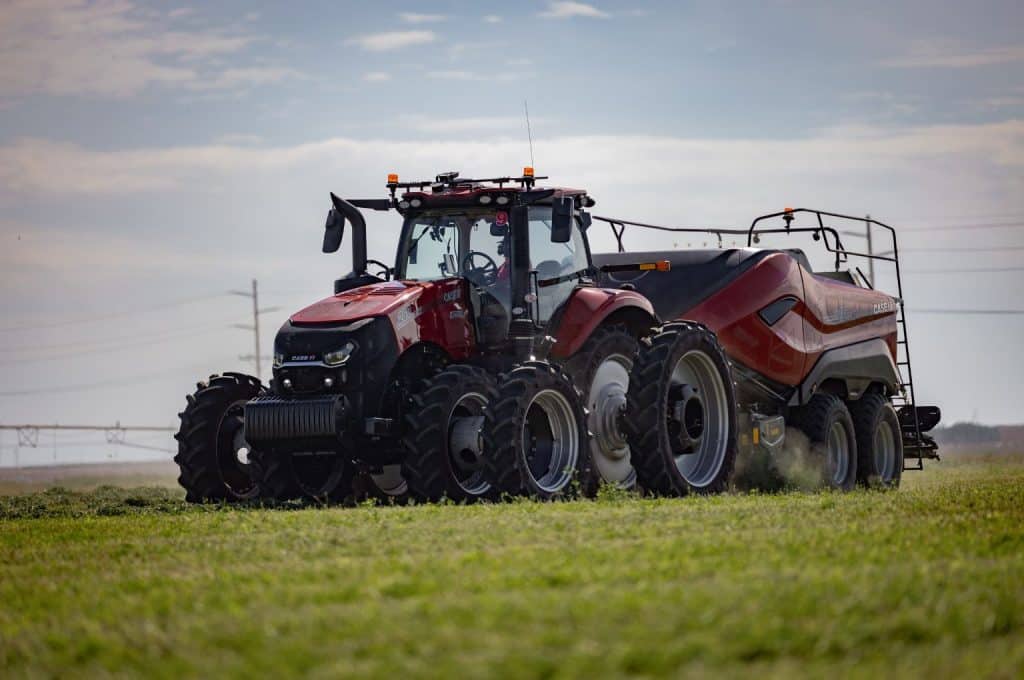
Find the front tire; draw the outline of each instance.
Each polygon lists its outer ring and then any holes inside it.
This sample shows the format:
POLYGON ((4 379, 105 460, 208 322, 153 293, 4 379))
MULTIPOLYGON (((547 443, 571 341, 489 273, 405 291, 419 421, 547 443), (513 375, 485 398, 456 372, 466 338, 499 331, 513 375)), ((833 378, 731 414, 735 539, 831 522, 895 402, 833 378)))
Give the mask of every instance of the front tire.
POLYGON ((823 483, 834 489, 845 491, 852 490, 856 484, 858 456, 854 424, 849 411, 844 402, 835 395, 818 392, 805 405, 792 409, 790 416, 790 424, 801 430, 810 439, 811 453, 821 467, 823 483))
POLYGON ((496 398, 486 415, 484 434, 485 450, 484 467, 487 480, 497 492, 512 495, 525 495, 544 500, 573 496, 581 480, 590 474, 590 458, 588 454, 586 416, 579 396, 569 376, 553 365, 545 362, 532 361, 525 363, 503 376, 496 398))
POLYGON ((633 489, 636 485, 636 472, 631 463, 630 447, 620 426, 621 418, 626 406, 630 375, 637 351, 637 339, 620 325, 601 326, 565 364, 566 369, 584 396, 590 434, 589 447, 591 459, 591 472, 582 482, 586 495, 594 495, 602 483, 612 484, 624 489, 633 489))
POLYGON ((858 464, 857 475, 859 481, 866 486, 877 486, 895 488, 899 486, 903 467, 903 451, 902 432, 897 413, 884 395, 877 393, 864 394, 860 399, 849 404, 849 408, 856 436, 858 464))
POLYGON ((252 475, 249 460, 251 452, 244 438, 243 410, 246 402, 260 394, 263 390, 259 380, 251 376, 231 372, 212 376, 208 381, 198 384, 196 392, 187 396, 187 406, 179 415, 181 423, 175 438, 178 442, 178 451, 174 458, 180 469, 179 484, 185 489, 187 502, 197 503, 213 501, 240 502, 256 498, 260 491, 252 475))
POLYGON ((639 484, 656 495, 681 496, 690 493, 710 494, 725 491, 734 467, 737 451, 737 424, 734 391, 728 362, 714 334, 703 325, 686 322, 667 323, 654 337, 642 343, 630 379, 629 406, 626 422, 633 463, 639 484))
POLYGON ((465 365, 452 365, 428 380, 422 392, 412 396, 413 406, 405 419, 407 433, 403 439, 405 454, 402 471, 411 495, 419 501, 435 502, 445 498, 458 502, 467 502, 492 497, 492 485, 486 480, 483 470, 482 430, 485 418, 484 413, 496 394, 495 379, 483 369, 465 365))

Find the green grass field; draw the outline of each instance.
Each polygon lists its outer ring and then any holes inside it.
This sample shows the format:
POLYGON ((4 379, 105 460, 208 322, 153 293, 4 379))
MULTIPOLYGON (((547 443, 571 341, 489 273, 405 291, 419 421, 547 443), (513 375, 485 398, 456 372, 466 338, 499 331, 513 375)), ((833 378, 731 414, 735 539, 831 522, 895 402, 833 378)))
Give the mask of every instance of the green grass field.
POLYGON ((57 491, 0 498, 0 676, 153 675, 465 676, 800 675, 1020 677, 1024 670, 1024 458, 991 456, 932 463, 924 473, 906 473, 903 489, 887 493, 742 495, 674 500, 641 500, 614 494, 594 502, 456 507, 368 507, 280 511, 186 507, 175 491, 99 489, 84 493, 57 491))

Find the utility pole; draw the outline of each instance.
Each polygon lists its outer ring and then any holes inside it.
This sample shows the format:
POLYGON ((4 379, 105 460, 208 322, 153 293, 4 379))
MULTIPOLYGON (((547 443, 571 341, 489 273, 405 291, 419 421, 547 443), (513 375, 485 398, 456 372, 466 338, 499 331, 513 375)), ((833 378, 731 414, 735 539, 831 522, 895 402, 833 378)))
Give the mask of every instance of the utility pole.
POLYGON ((251 292, 233 290, 228 292, 235 295, 251 298, 252 302, 253 324, 234 324, 234 327, 254 331, 254 347, 255 353, 251 355, 240 355, 239 359, 245 361, 251 361, 255 363, 256 378, 261 379, 261 367, 262 361, 271 358, 261 355, 259 322, 259 315, 278 310, 278 306, 260 309, 258 295, 258 280, 252 279, 251 292))
MULTIPOLYGON (((872 227, 870 220, 870 215, 866 215, 865 220, 867 253, 871 256, 873 256, 872 227)), ((870 283, 873 288, 875 285, 875 267, 873 257, 868 259, 869 275, 870 283)))

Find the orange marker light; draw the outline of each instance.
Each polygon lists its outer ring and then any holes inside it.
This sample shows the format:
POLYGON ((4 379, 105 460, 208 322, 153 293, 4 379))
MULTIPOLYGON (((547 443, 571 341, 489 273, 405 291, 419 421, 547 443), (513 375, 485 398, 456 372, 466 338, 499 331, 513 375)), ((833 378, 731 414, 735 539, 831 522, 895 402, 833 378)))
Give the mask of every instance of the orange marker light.
POLYGON ((399 178, 398 174, 394 173, 390 173, 389 175, 388 173, 388 184, 397 184, 399 180, 399 178))
POLYGON ((656 263, 657 271, 666 272, 671 270, 671 262, 668 260, 663 260, 656 263))
POLYGON ((526 177, 534 177, 534 168, 528 166, 523 168, 523 176, 526 177))
POLYGON ((788 207, 785 207, 783 212, 786 213, 792 213, 794 208, 786 206, 788 207))

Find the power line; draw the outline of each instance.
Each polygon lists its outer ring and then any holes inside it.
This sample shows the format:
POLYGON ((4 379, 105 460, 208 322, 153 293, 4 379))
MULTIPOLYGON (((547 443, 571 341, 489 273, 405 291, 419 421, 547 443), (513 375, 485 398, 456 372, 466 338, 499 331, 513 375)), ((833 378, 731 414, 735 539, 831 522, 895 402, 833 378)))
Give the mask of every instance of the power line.
POLYGON ((910 309, 909 312, 913 314, 946 314, 969 315, 1024 315, 1024 309, 989 309, 985 310, 973 309, 910 309))
POLYGON ((131 334, 131 342, 125 342, 125 338, 106 338, 98 340, 85 340, 78 342, 68 342, 45 345, 29 345, 1 348, 5 353, 12 352, 35 352, 41 350, 60 350, 64 349, 79 350, 69 354, 56 354, 57 359, 63 356, 78 356, 84 354, 100 353, 167 341, 187 336, 191 336, 215 330, 225 330, 222 321, 221 323, 179 327, 173 330, 142 334, 131 334))
POLYGON ((968 252, 992 252, 1015 251, 1020 251, 1024 250, 1024 246, 1009 246, 1001 247, 994 246, 990 247, 926 247, 900 248, 901 254, 921 252, 951 252, 955 253, 968 252))
POLYGON ((1024 221, 1017 221, 1015 222, 973 223, 968 223, 953 225, 940 225, 928 227, 919 227, 897 228, 897 233, 912 232, 925 232, 978 229, 1001 228, 1024 227, 1024 221))
POLYGON ((957 273, 999 273, 1024 271, 1024 267, 1006 267, 1000 268, 961 268, 939 269, 914 269, 906 270, 902 273, 911 274, 934 274, 957 273))
POLYGON ((191 304, 197 302, 226 297, 228 293, 220 293, 211 295, 200 296, 149 306, 143 309, 62 321, 45 324, 2 327, 0 332, 6 332, 55 328, 96 322, 142 315, 158 310, 166 309, 191 304))

